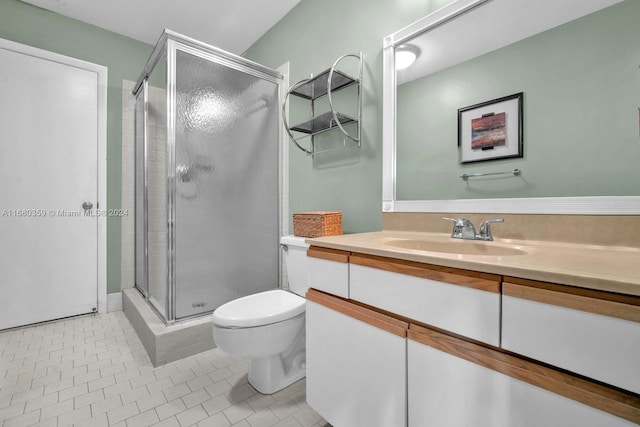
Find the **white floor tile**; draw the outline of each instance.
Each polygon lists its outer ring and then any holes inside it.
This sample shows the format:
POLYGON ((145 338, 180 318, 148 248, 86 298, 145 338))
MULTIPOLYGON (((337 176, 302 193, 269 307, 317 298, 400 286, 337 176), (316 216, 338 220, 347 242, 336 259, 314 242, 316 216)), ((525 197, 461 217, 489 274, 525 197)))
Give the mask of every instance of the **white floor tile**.
POLYGON ((160 421, 157 414, 154 410, 148 410, 148 411, 141 413, 126 420, 127 427, 145 427, 152 426, 156 424, 160 421))
POLYGON ((35 411, 28 413, 6 420, 3 425, 5 427, 23 427, 30 426, 38 422, 40 416, 39 411, 35 411))
POLYGON ((91 427, 184 427, 194 425, 201 427, 331 427, 306 405, 304 379, 273 395, 266 396, 259 394, 247 383, 248 361, 227 355, 217 348, 159 367, 153 367, 130 324, 121 311, 105 314, 73 318, 30 327, 0 332, 0 427, 27 426, 54 427, 66 426, 91 427))
POLYGON ((58 416, 58 425, 63 426, 71 426, 76 423, 81 421, 85 421, 91 419, 92 415, 89 407, 84 407, 68 412, 64 413, 58 416))
POLYGON ((228 420, 223 414, 219 413, 201 421, 196 425, 199 427, 228 427, 231 425, 228 420))
POLYGON ((161 420, 163 420, 172 417, 177 414, 187 410, 186 406, 182 400, 178 398, 172 401, 170 401, 165 404, 159 406, 155 408, 156 412, 161 420))
POLYGON ((175 415, 181 427, 185 427, 193 425, 206 418, 209 416, 202 406, 199 405, 194 407, 175 415))

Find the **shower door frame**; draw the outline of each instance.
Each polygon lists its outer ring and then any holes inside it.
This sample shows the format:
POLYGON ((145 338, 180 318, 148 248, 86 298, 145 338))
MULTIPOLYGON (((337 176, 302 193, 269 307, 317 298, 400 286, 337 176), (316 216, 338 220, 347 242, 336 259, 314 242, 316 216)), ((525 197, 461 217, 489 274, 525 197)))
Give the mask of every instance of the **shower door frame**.
POLYGON ((137 198, 139 189, 137 171, 134 175, 134 210, 136 211, 134 221, 134 260, 135 264, 134 273, 134 285, 146 300, 148 297, 148 214, 147 210, 148 202, 148 190, 147 167, 148 159, 147 155, 148 151, 147 124, 148 116, 148 81, 145 77, 139 91, 134 94, 135 99, 134 120, 134 169, 136 172, 139 166, 139 156, 140 151, 142 155, 141 163, 142 169, 142 185, 143 193, 141 198, 137 198), (139 239, 142 238, 143 255, 144 261, 142 276, 144 281, 143 287, 138 283, 139 273, 137 264, 138 260, 139 239), (138 142, 138 102, 140 98, 142 101, 142 116, 141 120, 142 146, 139 153, 137 146, 138 142), (143 231, 140 233, 138 229, 139 222, 137 210, 141 208, 143 212, 142 225, 143 231))
MULTIPOLYGON (((277 106, 282 104, 287 77, 278 71, 172 31, 165 29, 144 68, 133 90, 133 95, 138 98, 140 90, 144 91, 144 127, 145 131, 144 144, 144 216, 145 256, 144 271, 146 287, 145 299, 149 298, 148 284, 149 276, 148 253, 148 220, 147 209, 148 187, 147 183, 148 169, 148 145, 146 139, 148 98, 147 79, 164 53, 166 56, 167 128, 166 136, 167 196, 167 273, 165 295, 165 315, 156 309, 153 304, 148 304, 166 325, 202 316, 201 314, 176 319, 175 301, 176 297, 176 255, 175 251, 176 233, 175 225, 176 211, 176 161, 175 157, 176 137, 176 54, 178 50, 208 61, 216 63, 267 81, 277 85, 277 106)), ((288 174, 288 145, 283 142, 282 114, 281 109, 277 107, 278 115, 278 219, 278 236, 288 233, 288 198, 282 196, 289 190, 286 181, 288 174)), ((283 287, 282 252, 278 251, 278 286, 283 287)), ((137 284, 137 265, 136 268, 136 288, 141 289, 137 284)))

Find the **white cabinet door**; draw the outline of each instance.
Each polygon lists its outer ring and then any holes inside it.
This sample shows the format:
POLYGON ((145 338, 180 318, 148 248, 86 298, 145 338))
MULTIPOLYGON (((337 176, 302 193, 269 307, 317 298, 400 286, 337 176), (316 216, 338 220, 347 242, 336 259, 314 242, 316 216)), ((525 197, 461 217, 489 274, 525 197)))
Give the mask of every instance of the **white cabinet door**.
MULTIPOLYGON (((630 427, 636 424, 568 398, 488 368, 412 339, 408 339, 408 427, 624 427, 630 427)), ((444 345, 449 349, 455 348, 455 344, 448 342, 444 345)), ((477 359, 487 361, 486 355, 479 355, 477 359)), ((473 354, 467 347, 466 355, 473 354)))
POLYGON ((383 263, 353 254, 350 258, 350 275, 349 292, 350 298, 417 321, 496 346, 500 344, 500 282, 497 276, 492 280, 483 277, 465 276, 460 274, 431 270, 425 267, 404 264, 391 261, 383 263), (445 282, 446 278, 457 284, 445 282), (441 280, 435 280, 427 277, 437 277, 441 280), (384 270, 388 267, 394 271, 384 270))
POLYGON ((510 283, 504 283, 502 345, 506 349, 532 358, 640 394, 640 306, 626 304, 510 283), (594 310, 611 315, 594 313, 588 310, 594 310))
POLYGON ((58 59, 43 59, 30 52, 26 53, 1 47, 18 45, 4 42, 0 47, 0 185, 0 235, 3 243, 0 249, 0 329, 90 312, 98 306, 98 237, 99 218, 96 214, 98 199, 99 72, 67 64, 58 59))
POLYGON ((316 291, 310 290, 307 297, 306 316, 307 347, 306 351, 307 387, 307 403, 334 427, 406 427, 406 339, 403 335, 407 331, 400 321, 390 324, 392 332, 381 328, 386 326, 384 316, 358 308, 353 310, 348 307, 353 305, 326 295, 318 297, 316 291))
POLYGON ((311 246, 307 252, 307 258, 306 263, 308 272, 307 277, 309 287, 342 297, 349 298, 349 256, 347 252, 315 247, 311 246))

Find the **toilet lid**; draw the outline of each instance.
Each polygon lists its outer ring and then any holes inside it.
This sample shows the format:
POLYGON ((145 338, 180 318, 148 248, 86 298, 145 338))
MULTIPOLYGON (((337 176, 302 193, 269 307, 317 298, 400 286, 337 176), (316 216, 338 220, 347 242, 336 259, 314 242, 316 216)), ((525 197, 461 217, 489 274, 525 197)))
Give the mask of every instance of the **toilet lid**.
POLYGON ((305 311, 305 299, 295 294, 282 290, 278 289, 251 295, 234 300, 222 305, 213 312, 212 320, 215 325, 223 327, 251 327, 267 325, 289 319, 298 315, 305 311))

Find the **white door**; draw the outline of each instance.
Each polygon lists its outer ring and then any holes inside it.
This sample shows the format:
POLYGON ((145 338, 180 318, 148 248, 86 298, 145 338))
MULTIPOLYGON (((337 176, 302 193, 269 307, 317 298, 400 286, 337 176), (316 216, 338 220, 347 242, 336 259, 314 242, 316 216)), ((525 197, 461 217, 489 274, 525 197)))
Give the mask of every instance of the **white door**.
POLYGON ((97 309, 98 291, 98 207, 98 73, 81 68, 0 47, 0 329, 13 327, 90 312, 97 309), (88 210, 83 209, 84 202, 94 207, 88 210))

